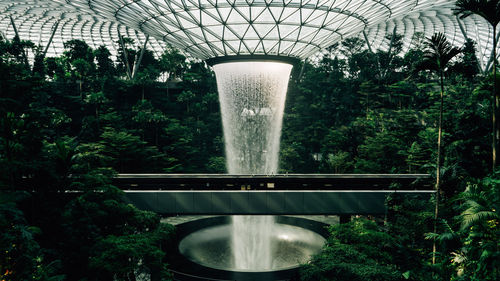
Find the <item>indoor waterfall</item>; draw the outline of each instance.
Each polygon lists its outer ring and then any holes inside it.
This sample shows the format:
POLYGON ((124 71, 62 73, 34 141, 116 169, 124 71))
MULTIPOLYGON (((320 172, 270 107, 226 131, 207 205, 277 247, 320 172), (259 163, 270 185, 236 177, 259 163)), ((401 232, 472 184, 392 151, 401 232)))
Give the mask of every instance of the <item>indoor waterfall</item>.
MULTIPOLYGON (((276 174, 278 170, 279 147, 285 99, 292 65, 280 62, 258 61, 249 61, 245 62, 229 62, 214 65, 221 108, 224 135, 227 166, 229 174, 276 174)), ((274 218, 270 216, 233 216, 232 224, 233 239, 232 243, 234 263, 238 269, 247 270, 267 270, 272 268, 273 259, 272 255, 271 236, 274 225, 274 218)))

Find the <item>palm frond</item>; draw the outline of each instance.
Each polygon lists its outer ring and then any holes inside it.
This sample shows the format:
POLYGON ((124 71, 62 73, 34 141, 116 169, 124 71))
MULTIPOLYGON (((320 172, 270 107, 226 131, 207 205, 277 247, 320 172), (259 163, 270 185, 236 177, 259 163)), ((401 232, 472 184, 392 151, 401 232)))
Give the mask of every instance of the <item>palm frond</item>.
POLYGON ((477 225, 485 222, 489 220, 500 219, 500 218, 499 214, 493 211, 485 210, 481 211, 468 213, 462 213, 462 219, 461 230, 464 230, 475 225, 477 225))
POLYGON ((488 1, 480 0, 457 0, 453 9, 454 14, 459 16, 462 19, 467 17, 478 12, 484 3, 482 2, 486 2, 488 1))
POLYGON ((443 219, 441 219, 440 222, 443 227, 444 228, 446 232, 450 233, 455 234, 455 232, 451 227, 447 221, 443 219))
POLYGON ((423 70, 440 71, 444 71, 446 66, 451 59, 461 52, 461 49, 454 46, 447 40, 446 36, 442 33, 435 33, 431 38, 427 38, 425 43, 425 47, 423 56, 423 60, 417 65, 416 70, 419 71, 423 70))
POLYGON ((462 19, 463 19, 473 14, 475 14, 483 18, 487 21, 492 25, 495 26, 499 23, 500 19, 500 0, 457 0, 455 6, 453 10, 455 15, 457 15, 462 19))
POLYGON ((463 206, 470 208, 477 209, 484 208, 484 198, 480 196, 482 194, 472 194, 465 202, 464 200, 463 206))
POLYGON ((485 200, 485 195, 478 184, 469 184, 464 192, 460 193, 458 197, 457 198, 458 201, 462 201, 466 202, 462 204, 466 205, 469 201, 481 202, 485 200))
POLYGON ((434 240, 434 239, 438 240, 440 236, 440 234, 432 232, 428 233, 426 233, 424 234, 424 238, 427 240, 434 240))
POLYGON ((454 231, 446 220, 442 219, 439 221, 443 228, 443 233, 433 233, 433 232, 425 234, 425 239, 428 240, 434 240, 434 239, 442 243, 446 241, 450 241, 458 238, 458 234, 454 231))
POLYGON ((457 238, 457 235, 453 232, 445 232, 440 235, 438 240, 441 244, 442 243, 446 241, 449 241, 453 240, 457 238))

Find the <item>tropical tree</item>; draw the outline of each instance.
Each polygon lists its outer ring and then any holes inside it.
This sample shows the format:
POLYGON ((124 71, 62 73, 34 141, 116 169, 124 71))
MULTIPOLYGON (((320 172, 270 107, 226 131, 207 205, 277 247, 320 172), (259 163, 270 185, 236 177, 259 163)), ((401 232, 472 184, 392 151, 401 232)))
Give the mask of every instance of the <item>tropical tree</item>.
POLYGON ((484 227, 488 229, 497 227, 500 222, 500 210, 498 204, 500 204, 500 192, 498 188, 500 184, 500 180, 495 178, 486 178, 479 184, 470 184, 463 193, 460 193, 459 200, 463 201, 461 205, 462 209, 462 212, 460 216, 461 220, 461 229, 466 230, 472 227, 484 227))
POLYGON ((96 66, 97 74, 98 72, 99 77, 107 77, 112 76, 116 73, 116 69, 112 60, 110 51, 104 46, 100 46, 94 51, 94 55, 97 63, 96 66))
POLYGON ((493 66, 493 79, 494 83, 493 92, 493 114, 492 118, 493 124, 493 137, 492 150, 493 170, 495 170, 497 164, 496 153, 499 144, 500 132, 500 125, 497 121, 500 116, 499 105, 500 107, 500 96, 497 89, 496 53, 497 37, 496 28, 500 21, 500 0, 458 0, 456 3, 456 7, 454 10, 455 14, 459 15, 461 19, 463 19, 473 14, 475 14, 485 19, 493 28, 493 50, 492 54, 493 66))
MULTIPOLYGON (((452 46, 447 40, 444 34, 440 33, 435 33, 431 38, 427 38, 425 44, 426 48, 424 51, 424 58, 416 69, 419 70, 428 70, 436 72, 439 76, 440 86, 440 103, 439 110, 438 133, 437 161, 436 170, 436 183, 435 187, 437 191, 436 195, 435 216, 436 220, 438 216, 439 194, 440 190, 441 147, 442 131, 443 108, 444 94, 444 74, 451 59, 460 53, 462 49, 452 46)), ((435 263, 435 251, 436 246, 434 242, 433 249, 433 255, 432 262, 435 263)))
POLYGON ((164 51, 159 60, 159 64, 160 70, 166 74, 168 80, 173 80, 176 78, 180 78, 181 73, 185 70, 187 66, 186 61, 186 57, 179 52, 179 50, 168 46, 164 51))
POLYGON ((499 227, 500 223, 500 194, 498 174, 492 177, 488 177, 477 183, 469 184, 464 192, 459 195, 458 199, 461 203, 461 213, 458 217, 461 226, 460 231, 464 231, 465 237, 463 238, 462 249, 456 256, 453 261, 458 270, 464 275, 470 278, 465 280, 498 280, 500 273, 500 244, 499 239, 500 231, 499 227))

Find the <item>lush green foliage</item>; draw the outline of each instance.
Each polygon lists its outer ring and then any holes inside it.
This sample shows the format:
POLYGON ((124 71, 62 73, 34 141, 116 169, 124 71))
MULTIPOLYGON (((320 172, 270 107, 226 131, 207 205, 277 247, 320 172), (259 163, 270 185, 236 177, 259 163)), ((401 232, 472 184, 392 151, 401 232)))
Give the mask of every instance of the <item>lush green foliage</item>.
MULTIPOLYGON (((2 75, 0 82, 0 188, 0 251, 0 280, 134 280, 141 274, 149 274, 155 280, 169 280, 170 276, 163 261, 169 241, 173 238, 174 230, 172 226, 161 224, 158 214, 138 210, 122 201, 122 192, 109 184, 115 172, 131 172, 160 171, 175 167, 177 159, 168 156, 154 145, 148 143, 152 137, 157 139, 156 145, 160 144, 160 125, 168 119, 143 96, 132 96, 145 84, 121 79, 106 49, 102 47, 94 51, 81 41, 73 40, 65 44, 67 51, 59 58, 48 58, 31 70, 20 53, 34 45, 17 40, 0 42, 0 71, 2 75), (156 129, 155 135, 145 132, 146 128, 156 129)), ((155 94, 163 94, 164 86, 155 84, 149 86, 155 94)), ((172 142, 178 141, 179 136, 171 135, 172 142)), ((152 71, 151 67, 144 66, 144 71, 152 71)))
POLYGON ((356 219, 349 223, 336 225, 329 228, 331 235, 326 245, 321 253, 313 258, 312 261, 301 269, 301 280, 343 280, 366 281, 374 280, 378 281, 401 280, 402 273, 400 273, 394 264, 394 253, 396 249, 396 240, 384 231, 373 222, 365 219, 356 219))
POLYGON ((497 173, 494 177, 488 177, 482 180, 468 183, 466 189, 457 196, 455 200, 459 204, 457 208, 460 213, 452 221, 454 227, 450 227, 445 221, 443 224, 449 227, 443 228, 443 232, 439 235, 443 251, 447 251, 452 254, 451 267, 456 270, 456 276, 452 276, 452 280, 497 280, 500 275, 500 215, 499 211, 500 203, 500 178, 497 173))
MULTIPOLYGON (((36 57, 32 66, 27 64, 22 52, 28 50, 38 55, 39 46, 15 38, 9 41, 0 41, 0 249, 0 280, 133 280, 140 274, 150 274, 154 280, 169 280, 168 272, 161 261, 168 254, 166 245, 174 232, 171 226, 161 224, 157 215, 139 210, 121 202, 121 192, 109 183, 114 173, 167 172, 225 172, 221 119, 214 75, 204 63, 186 60, 178 51, 169 48, 158 58, 146 49, 141 62, 137 59, 142 50, 126 37, 117 58, 112 58, 107 48, 91 49, 85 42, 74 40, 67 42, 64 54, 56 58, 36 57)), ((302 270, 303 280, 498 280, 498 175, 489 176, 491 164, 491 79, 479 72, 473 42, 469 41, 444 72, 443 133, 440 206, 442 222, 436 232, 431 234, 433 222, 431 202, 415 198, 392 197, 388 201, 389 211, 385 219, 377 218, 379 225, 363 219, 330 228, 331 236, 324 251, 302 270), (431 242, 424 237, 436 239, 439 243, 438 264, 430 266, 431 242)), ((362 40, 349 39, 336 46, 317 63, 304 63, 290 81, 283 126, 280 173, 435 173, 440 105, 440 80, 435 73, 414 71, 425 59, 422 37, 406 54, 402 53, 401 37, 396 34, 388 52, 368 50, 362 40)))
MULTIPOLYGON (((363 48, 363 42, 351 42, 337 48, 360 51, 350 54, 345 60, 333 55, 326 56, 316 65, 306 64, 302 76, 290 83, 285 114, 281 153, 281 172, 406 173, 433 172, 431 166, 436 160, 440 97, 439 76, 429 72, 416 73, 415 69, 424 59, 423 40, 405 54, 397 53, 396 47, 391 54, 382 52, 372 53, 363 48), (383 66, 376 61, 382 61, 381 56, 392 56, 391 67, 383 66), (383 69, 384 76, 374 69, 383 69), (374 65, 365 61, 375 61, 374 65)), ((487 89, 492 85, 478 75, 477 60, 471 58, 474 53, 469 42, 461 55, 451 63, 444 74, 446 91, 443 106, 443 163, 446 167, 458 162, 464 169, 461 176, 484 177, 492 160, 487 140, 489 132, 490 102, 487 89), (470 70, 463 73, 454 70, 470 70)))

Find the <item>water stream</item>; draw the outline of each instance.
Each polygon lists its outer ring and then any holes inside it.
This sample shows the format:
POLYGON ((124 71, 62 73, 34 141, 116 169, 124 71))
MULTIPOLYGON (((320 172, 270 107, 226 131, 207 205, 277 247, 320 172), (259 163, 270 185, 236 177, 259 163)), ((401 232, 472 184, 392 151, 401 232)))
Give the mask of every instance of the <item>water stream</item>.
POLYGON ((274 256, 273 257, 272 239, 274 224, 274 216, 232 216, 232 240, 231 247, 233 251, 234 266, 238 269, 243 270, 248 270, 252 271, 259 270, 268 270, 274 268, 273 264, 274 256))
MULTIPOLYGON (((254 61, 250 62, 231 62, 214 65, 219 94, 224 134, 227 166, 229 174, 276 174, 278 170, 279 147, 285 99, 292 65, 278 62, 265 62, 254 61)), ((239 270, 267 270, 272 268, 273 260, 271 238, 275 219, 271 216, 233 216, 232 223, 232 246, 234 263, 239 270)))
POLYGON ((227 166, 229 174, 275 174, 278 169, 279 146, 285 100, 290 72, 293 65, 277 62, 233 62, 214 65, 214 70, 216 74, 222 116, 227 166))

